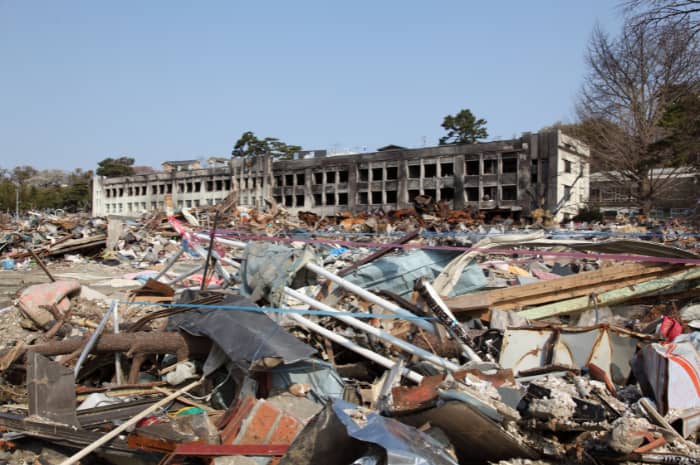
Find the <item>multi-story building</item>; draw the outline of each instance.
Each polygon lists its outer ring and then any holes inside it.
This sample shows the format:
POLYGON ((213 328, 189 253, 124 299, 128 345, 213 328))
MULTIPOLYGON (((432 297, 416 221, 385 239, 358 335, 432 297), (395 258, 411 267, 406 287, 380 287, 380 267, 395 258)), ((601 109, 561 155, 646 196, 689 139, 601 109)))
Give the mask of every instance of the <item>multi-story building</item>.
MULTIPOLYGON (((650 173, 657 191, 651 203, 652 211, 652 216, 665 217, 689 214, 697 209, 700 201, 700 171, 692 167, 681 167, 677 168, 654 168, 650 173)), ((590 187, 589 206, 601 210, 605 216, 629 215, 640 211, 641 202, 637 198, 637 185, 618 172, 595 172, 590 175, 590 187)))
POLYGON ((192 168, 147 175, 116 178, 96 178, 93 184, 93 215, 137 215, 152 209, 163 209, 165 195, 170 193, 177 208, 217 204, 233 189, 238 190, 238 205, 261 208, 265 198, 274 198, 277 202, 293 212, 305 210, 324 215, 332 215, 342 211, 361 212, 379 209, 390 210, 410 207, 417 195, 427 195, 439 202, 447 202, 452 209, 470 209, 516 215, 541 207, 556 213, 558 219, 574 216, 588 201, 589 149, 580 142, 556 130, 535 134, 528 134, 516 139, 473 144, 462 144, 413 149, 390 146, 376 152, 327 157, 321 150, 312 158, 271 161, 268 156, 249 159, 233 158, 229 167, 192 168))

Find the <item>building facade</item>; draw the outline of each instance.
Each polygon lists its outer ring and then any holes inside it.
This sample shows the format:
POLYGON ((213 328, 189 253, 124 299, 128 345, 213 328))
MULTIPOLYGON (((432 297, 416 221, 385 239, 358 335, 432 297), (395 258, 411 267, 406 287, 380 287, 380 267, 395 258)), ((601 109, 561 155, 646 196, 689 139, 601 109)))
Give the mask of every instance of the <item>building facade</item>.
POLYGON ((268 156, 249 159, 234 158, 228 167, 183 169, 148 175, 117 178, 95 178, 93 185, 93 214, 97 216, 113 214, 131 216, 139 215, 149 210, 163 208, 165 195, 170 194, 178 208, 217 204, 232 190, 238 190, 238 205, 259 208, 264 207, 264 199, 272 198, 292 212, 311 211, 321 215, 332 215, 345 210, 356 213, 378 209, 391 210, 409 208, 417 195, 427 195, 439 202, 447 202, 452 209, 466 209, 518 214, 541 207, 552 211, 558 220, 574 216, 588 201, 589 177, 589 150, 585 145, 557 130, 527 135, 517 139, 485 143, 452 145, 415 149, 392 146, 378 152, 336 156, 318 156, 311 158, 271 161, 268 156))
MULTIPOLYGON (((655 179, 659 190, 652 203, 651 215, 657 217, 665 217, 684 216, 696 210, 700 202, 700 171, 691 167, 681 167, 679 168, 658 168, 650 171, 650 177, 655 179)), ((634 214, 640 211, 640 203, 637 199, 636 185, 616 172, 611 173, 597 172, 590 175, 590 187, 589 206, 602 212, 604 216, 611 217, 634 214)))

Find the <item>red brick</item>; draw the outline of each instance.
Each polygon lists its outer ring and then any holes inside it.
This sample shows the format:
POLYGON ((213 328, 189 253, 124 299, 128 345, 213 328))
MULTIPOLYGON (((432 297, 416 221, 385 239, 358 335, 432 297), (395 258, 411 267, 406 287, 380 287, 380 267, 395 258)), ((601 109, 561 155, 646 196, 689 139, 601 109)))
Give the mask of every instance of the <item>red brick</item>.
POLYGON ((265 444, 268 437, 280 413, 278 409, 272 405, 266 402, 261 400, 253 413, 253 416, 244 421, 242 429, 234 443, 241 444, 265 444))
POLYGON ((300 421, 290 415, 283 413, 273 433, 267 444, 282 445, 290 444, 296 437, 299 432, 303 427, 300 421))

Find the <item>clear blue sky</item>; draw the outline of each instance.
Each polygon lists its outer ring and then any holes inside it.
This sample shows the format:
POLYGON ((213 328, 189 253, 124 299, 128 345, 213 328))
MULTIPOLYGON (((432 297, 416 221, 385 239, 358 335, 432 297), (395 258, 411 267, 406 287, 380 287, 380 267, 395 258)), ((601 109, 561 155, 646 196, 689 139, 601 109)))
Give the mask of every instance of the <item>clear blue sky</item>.
POLYGON ((614 32, 619 25, 619 11, 614 0, 488 1, 200 1, 56 1, 0 0, 0 168, 29 163, 38 168, 91 169, 106 156, 132 155, 139 165, 157 166, 164 160, 229 155, 234 141, 246 130, 310 148, 370 150, 389 143, 415 147, 435 145, 442 133, 442 117, 466 107, 487 120, 491 138, 506 138, 562 120, 572 120, 574 100, 584 74, 583 53, 596 20, 614 32))

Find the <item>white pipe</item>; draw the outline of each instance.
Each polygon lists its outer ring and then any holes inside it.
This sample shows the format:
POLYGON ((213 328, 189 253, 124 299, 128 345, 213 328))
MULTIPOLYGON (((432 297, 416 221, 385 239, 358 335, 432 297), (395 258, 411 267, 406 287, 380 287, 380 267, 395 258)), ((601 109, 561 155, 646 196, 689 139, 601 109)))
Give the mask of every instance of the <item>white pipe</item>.
MULTIPOLYGON (((292 313, 287 315, 297 323, 302 326, 319 334, 324 337, 337 343, 357 353, 378 364, 390 369, 397 363, 394 361, 356 344, 350 340, 323 327, 297 314, 292 313)), ((423 376, 411 370, 404 368, 401 375, 414 382, 419 384, 423 381, 423 376)))
POLYGON ((84 347, 74 368, 74 374, 77 379, 77 377, 84 361, 87 357, 95 344, 96 343, 110 316, 116 309, 118 305, 117 301, 113 300, 110 306, 105 313, 99 324, 84 347))
MULTIPOLYGON (((368 301, 394 313, 407 316, 415 316, 414 314, 402 308, 394 303, 380 297, 370 292, 355 284, 340 277, 313 263, 307 263, 306 268, 311 271, 328 279, 351 292, 356 294, 368 301)), ((413 324, 434 334, 435 330, 432 324, 424 320, 410 320, 413 324)))
POLYGON ((142 419, 155 412, 173 400, 189 391, 203 382, 205 378, 203 377, 198 380, 191 383, 151 405, 128 420, 105 434, 85 448, 62 461, 59 465, 71 465, 76 463, 83 458, 113 439, 136 423, 142 419))
MULTIPOLYGON (((309 270, 328 279, 349 291, 354 293, 368 301, 396 314, 411 316, 415 316, 414 314, 389 301, 378 296, 366 290, 359 286, 336 275, 313 263, 307 263, 305 267, 309 270)), ((435 335, 435 328, 429 322, 422 320, 412 320, 413 324, 435 335)), ((221 238, 215 236, 215 240, 225 245, 241 248, 245 248, 246 244, 242 242, 221 238)), ((202 234, 195 234, 198 238, 207 239, 209 236, 202 234)))
POLYGON ((172 255, 166 262, 162 269, 159 272, 153 279, 158 280, 169 270, 184 252, 184 248, 181 246, 179 250, 172 255))
MULTIPOLYGON (((459 365, 451 362, 433 353, 413 345, 402 339, 393 336, 373 326, 352 317, 341 315, 333 316, 349 325, 373 335, 401 349, 430 362, 451 372, 459 371, 459 365)), ((315 308, 332 313, 341 313, 340 311, 317 300, 296 291, 286 286, 283 292, 287 295, 297 299, 315 308)))
MULTIPOLYGON (((116 381, 117 385, 121 385, 122 383, 121 353, 116 351, 114 355, 115 361, 115 365, 116 381)), ((119 314, 118 307, 116 307, 112 313, 113 319, 113 334, 119 334, 119 314)))
POLYGON ((193 275, 202 270, 205 266, 205 264, 201 264, 196 267, 178 276, 167 282, 167 284, 172 286, 174 284, 180 281, 193 275))

